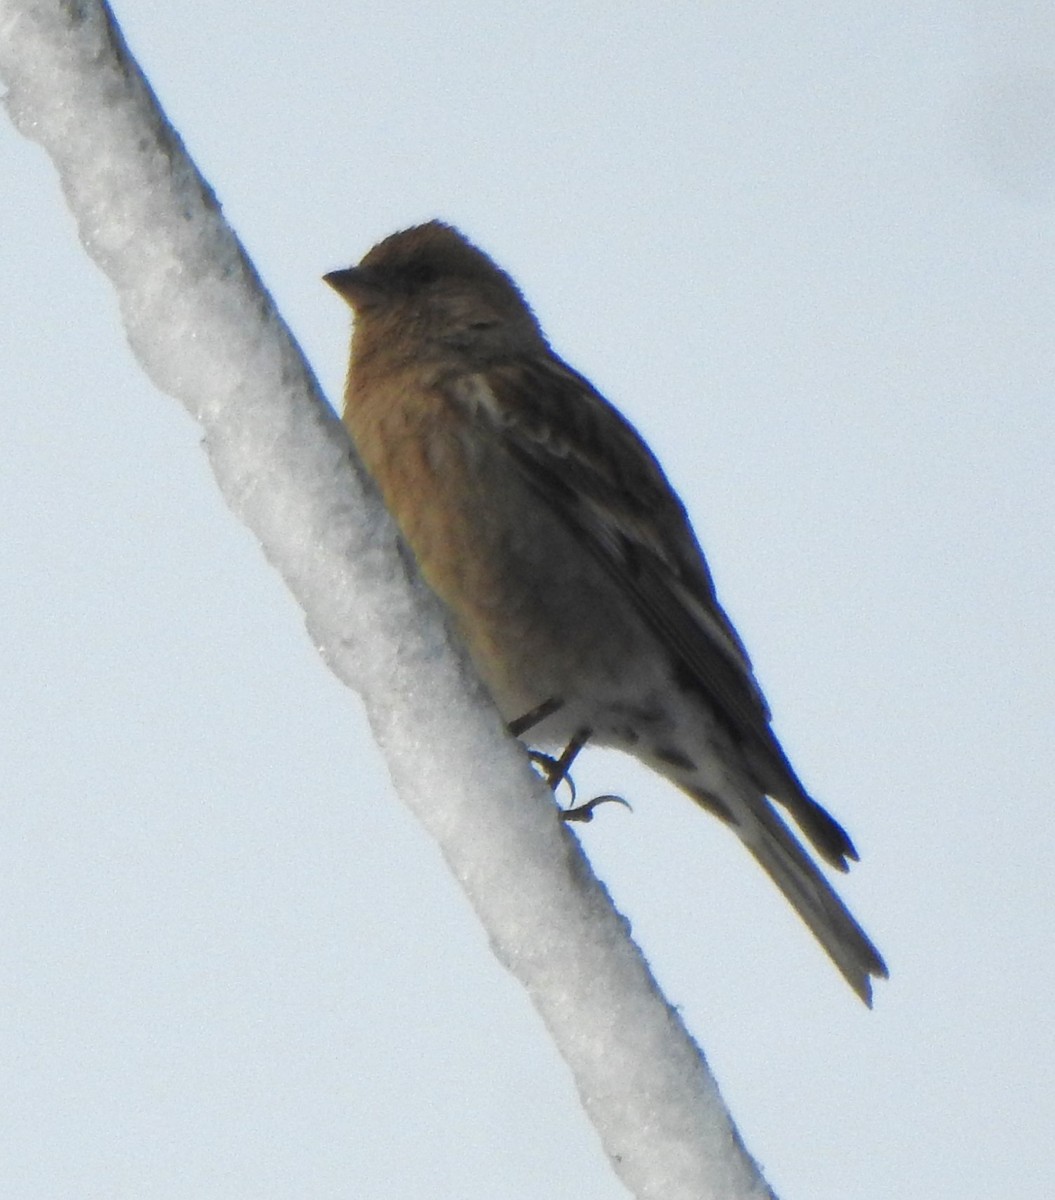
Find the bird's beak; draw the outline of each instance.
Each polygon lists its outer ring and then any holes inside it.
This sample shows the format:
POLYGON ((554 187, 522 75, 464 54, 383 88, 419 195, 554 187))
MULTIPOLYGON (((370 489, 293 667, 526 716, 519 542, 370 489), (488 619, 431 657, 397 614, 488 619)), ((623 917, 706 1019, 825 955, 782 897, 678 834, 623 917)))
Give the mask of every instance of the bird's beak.
POLYGON ((322 279, 335 290, 353 309, 358 310, 380 302, 384 292, 383 284, 374 271, 363 267, 351 267, 328 272, 322 279))

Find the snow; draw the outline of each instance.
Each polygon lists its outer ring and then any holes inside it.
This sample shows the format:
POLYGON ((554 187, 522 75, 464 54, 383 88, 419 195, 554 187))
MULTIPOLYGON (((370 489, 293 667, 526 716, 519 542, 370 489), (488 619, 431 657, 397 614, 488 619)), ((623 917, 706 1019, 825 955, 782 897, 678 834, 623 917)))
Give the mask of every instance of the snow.
POLYGON ((204 181, 191 164, 102 6, 4 1, 0 6, 0 70, 8 87, 7 108, 17 127, 51 154, 86 249, 115 286, 130 345, 151 379, 200 421, 212 469, 229 506, 246 522, 304 609, 310 634, 332 671, 361 691, 400 795, 431 832, 488 933, 496 956, 524 985, 575 1077, 576 1087, 621 1180, 639 1197, 742 1197, 771 1195, 739 1141, 701 1055, 679 1018, 655 988, 646 963, 525 758, 511 741, 445 630, 439 610, 400 552, 393 528, 355 463, 347 438, 204 181))

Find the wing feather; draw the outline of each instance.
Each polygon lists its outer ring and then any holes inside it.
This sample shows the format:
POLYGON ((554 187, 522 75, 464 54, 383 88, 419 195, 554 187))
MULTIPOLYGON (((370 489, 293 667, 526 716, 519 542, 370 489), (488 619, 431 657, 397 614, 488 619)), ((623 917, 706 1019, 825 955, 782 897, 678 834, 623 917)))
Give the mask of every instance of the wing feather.
POLYGON ((628 596, 669 656, 680 683, 699 692, 741 745, 761 788, 783 804, 827 861, 845 870, 845 859, 858 857, 847 833, 804 789, 770 726, 770 712, 743 645, 717 599, 712 577, 683 507, 650 450, 630 424, 587 380, 554 356, 544 360, 541 356, 488 367, 467 381, 481 411, 498 424, 510 457, 527 486, 553 510, 628 596))

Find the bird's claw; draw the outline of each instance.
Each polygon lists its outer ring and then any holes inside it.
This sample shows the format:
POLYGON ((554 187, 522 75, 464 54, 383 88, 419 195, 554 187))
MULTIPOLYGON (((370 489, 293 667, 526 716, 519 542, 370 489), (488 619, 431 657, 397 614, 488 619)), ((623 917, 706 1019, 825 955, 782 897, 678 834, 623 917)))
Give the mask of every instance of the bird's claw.
POLYGON ((594 809, 601 804, 609 802, 620 804, 632 812, 632 806, 624 798, 611 794, 605 794, 594 798, 582 805, 561 811, 560 816, 563 821, 587 823, 592 821, 594 809))

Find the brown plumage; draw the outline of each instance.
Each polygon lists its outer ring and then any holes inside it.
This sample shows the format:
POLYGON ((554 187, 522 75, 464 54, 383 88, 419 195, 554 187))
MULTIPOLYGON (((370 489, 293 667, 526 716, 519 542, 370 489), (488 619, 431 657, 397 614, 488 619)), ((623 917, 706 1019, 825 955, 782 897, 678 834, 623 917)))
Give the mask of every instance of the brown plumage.
POLYGON ((840 871, 858 856, 845 830, 805 791, 771 728, 770 713, 743 645, 718 602, 708 567, 681 504, 649 449, 628 422, 581 376, 555 355, 513 281, 453 227, 433 222, 392 235, 373 248, 358 266, 325 276, 356 312, 344 421, 431 586, 445 603, 501 713, 510 723, 551 700, 553 711, 527 732, 533 745, 553 747, 584 738, 631 753, 673 781, 703 807, 731 826, 802 918, 859 996, 871 1003, 871 977, 887 975, 883 960, 774 807, 783 806, 820 857, 840 871))

